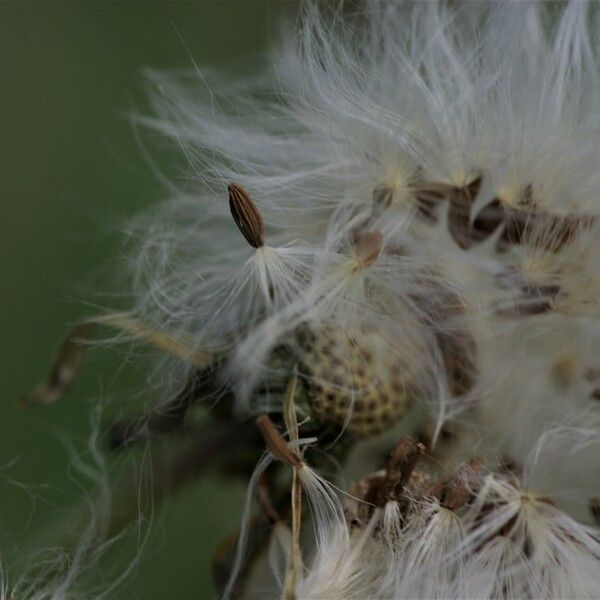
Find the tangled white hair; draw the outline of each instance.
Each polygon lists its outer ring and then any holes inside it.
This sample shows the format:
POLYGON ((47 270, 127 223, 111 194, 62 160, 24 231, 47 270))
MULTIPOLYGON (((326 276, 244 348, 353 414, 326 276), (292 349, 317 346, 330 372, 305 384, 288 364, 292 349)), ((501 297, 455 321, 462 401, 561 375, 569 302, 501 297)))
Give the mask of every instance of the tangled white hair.
POLYGON ((149 72, 153 112, 135 120, 176 143, 188 159, 192 177, 185 189, 171 185, 172 198, 134 224, 133 305, 130 311, 107 320, 185 360, 186 374, 210 366, 212 390, 234 398, 231 419, 257 417, 269 449, 254 474, 231 576, 221 589, 226 597, 343 598, 600 598, 600 403, 600 9, 587 3, 358 2, 338 5, 307 3, 297 28, 287 28, 265 74, 230 78, 208 71, 149 72), (256 488, 272 525, 261 550, 248 548, 256 488), (278 467, 277 490, 265 495, 262 476, 278 467), (333 475, 326 455, 334 456, 341 466, 333 475), (310 511, 301 509, 304 492, 310 511))

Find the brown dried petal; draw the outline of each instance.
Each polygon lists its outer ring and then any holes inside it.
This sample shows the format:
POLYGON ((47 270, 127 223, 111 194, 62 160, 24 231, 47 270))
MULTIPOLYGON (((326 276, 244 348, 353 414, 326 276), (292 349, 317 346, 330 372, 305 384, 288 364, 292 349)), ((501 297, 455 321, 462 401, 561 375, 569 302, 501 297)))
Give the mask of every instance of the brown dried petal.
POLYGON ((471 232, 471 236, 474 241, 482 241, 486 239, 504 222, 505 216, 504 207, 499 199, 495 198, 479 211, 474 221, 471 232))
POLYGON ((232 216, 234 220, 244 237, 252 247, 258 248, 264 245, 264 223, 261 215, 247 191, 238 184, 232 183, 228 186, 230 208, 232 216))

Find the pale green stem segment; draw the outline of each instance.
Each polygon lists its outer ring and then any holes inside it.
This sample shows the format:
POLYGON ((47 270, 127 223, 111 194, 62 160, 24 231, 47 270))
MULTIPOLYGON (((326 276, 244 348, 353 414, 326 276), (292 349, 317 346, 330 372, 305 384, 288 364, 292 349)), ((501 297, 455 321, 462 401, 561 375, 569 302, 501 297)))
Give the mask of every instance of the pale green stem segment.
MULTIPOLYGON (((287 567, 283 596, 283 600, 296 600, 296 590, 298 575, 302 567, 300 541, 302 488, 299 480, 297 467, 293 467, 291 496, 292 516, 292 538, 291 551, 287 567)), ((297 384, 297 365, 295 365, 293 378, 288 385, 284 405, 284 419, 291 441, 297 443, 299 438, 298 431, 298 426, 294 401, 297 384)))
POLYGON ((21 404, 25 406, 47 405, 55 402, 68 392, 81 368, 87 348, 97 326, 101 325, 111 327, 164 352, 181 359, 199 369, 206 369, 226 354, 227 348, 216 350, 207 350, 199 349, 189 340, 177 339, 166 332, 152 327, 124 313, 114 313, 91 317, 75 325, 62 340, 55 354, 49 376, 28 395, 21 399, 21 404))

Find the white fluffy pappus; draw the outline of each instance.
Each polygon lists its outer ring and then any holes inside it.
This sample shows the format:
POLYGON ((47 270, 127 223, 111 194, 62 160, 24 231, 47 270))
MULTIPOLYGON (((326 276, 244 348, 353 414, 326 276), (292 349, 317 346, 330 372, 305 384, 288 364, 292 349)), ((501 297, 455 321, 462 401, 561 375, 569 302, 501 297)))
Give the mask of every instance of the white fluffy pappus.
MULTIPOLYGON (((298 372, 297 410, 315 436, 344 444, 392 431, 416 405, 422 411, 409 434, 429 432, 427 478, 449 484, 460 464, 477 453, 486 464, 468 498, 456 505, 439 493, 406 484, 395 499, 376 505, 365 520, 350 524, 340 518, 339 499, 315 465, 301 482, 311 508, 316 540, 294 580, 297 598, 426 598, 598 597, 598 535, 590 506, 600 494, 600 425, 600 230, 600 10, 586 2, 542 3, 401 2, 327 6, 308 2, 296 29, 288 28, 263 76, 226 78, 214 72, 149 73, 153 114, 136 120, 178 144, 189 162, 193 177, 185 190, 171 189, 172 199, 151 216, 141 219, 134 258, 133 317, 197 349, 226 352, 217 366, 220 381, 232 391, 240 414, 283 413, 286 383, 298 372)), ((278 522, 271 563, 288 570, 291 550, 278 558, 277 549, 286 543, 286 528, 278 522)), ((290 594, 290 573, 278 572, 279 593, 290 594)), ((234 572, 242 572, 240 553, 234 572)))
MULTIPOLYGON (((347 526, 337 519, 317 520, 318 528, 329 528, 328 545, 318 544, 305 560, 305 568, 295 590, 298 598, 330 599, 351 598, 511 598, 519 597, 596 598, 600 589, 600 583, 596 573, 600 560, 600 537, 597 529, 579 523, 558 508, 553 499, 536 486, 534 472, 539 469, 539 455, 547 450, 547 440, 544 435, 537 443, 521 478, 508 474, 466 471, 454 481, 456 496, 438 498, 432 490, 419 498, 414 489, 378 508, 371 507, 370 515, 360 522, 348 515, 347 526), (456 500, 465 490, 467 495, 460 501, 456 500)), ((583 432, 570 431, 571 442, 588 443, 583 432)), ((565 431, 551 430, 547 436, 564 435, 565 431)), ((331 491, 327 498, 337 498, 331 491)))

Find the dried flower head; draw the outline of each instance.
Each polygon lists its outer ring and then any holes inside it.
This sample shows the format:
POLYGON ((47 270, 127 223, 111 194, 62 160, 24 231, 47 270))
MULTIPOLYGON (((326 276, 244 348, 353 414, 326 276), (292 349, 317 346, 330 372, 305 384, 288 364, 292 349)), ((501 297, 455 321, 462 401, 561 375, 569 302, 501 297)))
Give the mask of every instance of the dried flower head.
MULTIPOLYGON (((173 139, 186 150, 196 176, 191 189, 173 191, 173 197, 152 216, 139 219, 133 278, 134 303, 129 313, 104 317, 108 324, 162 349, 186 367, 170 422, 151 416, 148 430, 168 436, 200 398, 220 398, 219 426, 224 430, 239 419, 258 418, 262 439, 249 423, 222 453, 221 464, 250 476, 250 489, 236 549, 223 549, 214 572, 225 597, 344 598, 599 598, 600 538, 597 521, 600 486, 600 41, 600 10, 584 2, 546 3, 372 2, 351 11, 308 2, 296 35, 286 35, 266 76, 236 80, 235 89, 219 75, 148 74, 161 93, 153 96, 153 115, 137 118, 146 126, 173 139), (238 440, 257 466, 252 475, 235 450, 238 440), (241 243, 232 218, 251 248, 241 243), (249 544, 251 527, 261 543, 249 544), (271 525, 262 527, 261 510, 271 525)), ((183 372, 165 360, 171 380, 183 372)))

